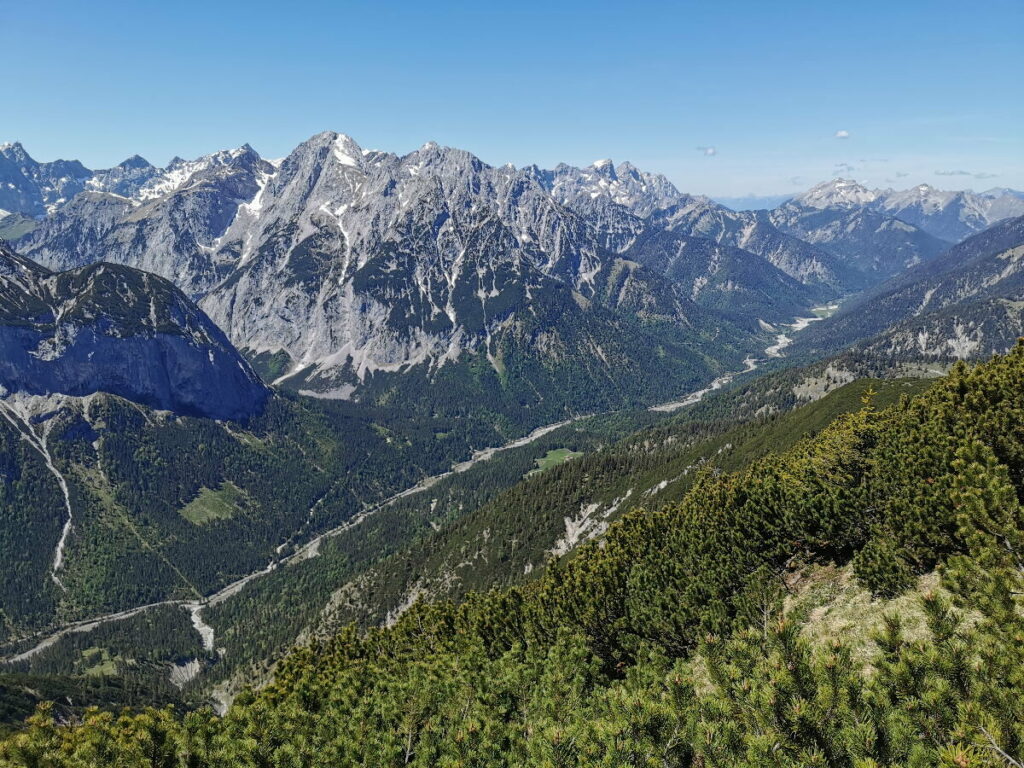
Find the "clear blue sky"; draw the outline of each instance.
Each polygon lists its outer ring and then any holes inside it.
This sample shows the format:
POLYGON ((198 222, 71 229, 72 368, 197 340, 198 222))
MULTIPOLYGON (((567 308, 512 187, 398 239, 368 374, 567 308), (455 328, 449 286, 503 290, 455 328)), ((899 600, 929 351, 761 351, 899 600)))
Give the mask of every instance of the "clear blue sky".
POLYGON ((663 172, 686 191, 720 195, 787 193, 840 173, 878 185, 908 186, 922 181, 952 188, 1024 187, 1024 2, 1020 0, 922 0, 631 2, 351 2, 192 0, 153 2, 0 0, 4 97, 0 103, 0 140, 20 140, 37 159, 78 158, 91 167, 109 166, 136 152, 161 165, 175 154, 190 157, 248 142, 266 157, 282 156, 307 136, 326 128, 348 133, 364 147, 406 153, 428 140, 472 150, 488 163, 586 164, 607 156, 663 172))

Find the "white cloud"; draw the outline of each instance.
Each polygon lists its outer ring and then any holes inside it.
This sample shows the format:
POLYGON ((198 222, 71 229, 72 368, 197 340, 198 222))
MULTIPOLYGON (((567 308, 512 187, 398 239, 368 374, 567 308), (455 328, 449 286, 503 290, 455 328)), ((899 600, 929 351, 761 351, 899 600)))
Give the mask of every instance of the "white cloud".
POLYGON ((982 180, 996 178, 998 174, 983 172, 974 172, 963 170, 936 170, 934 173, 939 176, 970 176, 974 178, 982 180))
POLYGON ((713 146, 700 146, 695 149, 701 152, 706 156, 713 156, 717 154, 717 149, 713 146))
POLYGON ((846 139, 850 137, 849 131, 844 129, 840 129, 835 132, 834 137, 838 139, 846 139))

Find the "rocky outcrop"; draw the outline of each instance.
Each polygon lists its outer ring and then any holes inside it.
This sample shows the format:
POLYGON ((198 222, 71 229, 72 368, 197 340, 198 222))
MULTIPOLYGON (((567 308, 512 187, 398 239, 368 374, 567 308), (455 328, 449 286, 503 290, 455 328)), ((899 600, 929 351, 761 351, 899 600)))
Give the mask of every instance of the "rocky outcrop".
POLYGON ((7 392, 82 396, 103 391, 156 408, 192 415, 241 420, 258 413, 270 393, 220 331, 188 298, 164 279, 121 265, 102 263, 55 274, 0 245, 0 386, 7 392))
POLYGON ((51 269, 69 269, 102 260, 131 266, 167 278, 193 297, 206 292, 227 276, 237 262, 232 253, 220 251, 219 244, 242 205, 256 197, 262 179, 274 168, 246 146, 233 150, 220 152, 189 162, 177 160, 158 172, 142 165, 142 158, 92 179, 87 190, 43 221, 38 228, 17 242, 18 251, 51 269), (132 197, 117 194, 114 190, 132 193, 132 197))
POLYGON ((60 160, 41 163, 33 159, 19 142, 0 144, 0 209, 7 212, 38 216, 53 212, 83 190, 92 173, 77 161, 60 160))

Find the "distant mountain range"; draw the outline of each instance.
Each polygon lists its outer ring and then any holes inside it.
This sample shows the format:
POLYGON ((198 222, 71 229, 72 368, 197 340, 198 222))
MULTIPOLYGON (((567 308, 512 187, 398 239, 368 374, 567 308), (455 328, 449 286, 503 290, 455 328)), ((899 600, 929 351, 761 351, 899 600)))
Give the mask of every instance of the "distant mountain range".
POLYGON ((968 191, 945 191, 923 184, 904 190, 870 190, 853 180, 837 179, 816 186, 807 192, 794 198, 793 202, 800 207, 824 210, 865 209, 890 216, 917 227, 942 240, 957 242, 1002 220, 1024 214, 1024 193, 1009 189, 994 189, 978 194, 968 191))
POLYGON ((809 329, 796 340, 793 351, 818 357, 854 344, 878 358, 896 361, 916 360, 942 362, 963 359, 983 359, 1009 349, 1024 332, 1024 215, 1001 222, 961 242, 934 261, 911 269, 844 306, 841 312, 809 329))
POLYGON ((279 162, 264 161, 249 145, 158 168, 137 155, 110 169, 92 172, 73 160, 38 164, 19 143, 0 147, 0 208, 11 213, 0 220, 0 230, 18 252, 53 270, 75 269, 104 260, 163 276, 191 297, 253 363, 266 381, 317 396, 386 404, 400 391, 405 403, 450 414, 469 414, 465 403, 488 404, 490 417, 524 429, 574 412, 664 399, 738 365, 778 329, 817 304, 871 288, 913 266, 932 262, 952 243, 1024 208, 1024 199, 1014 192, 944 193, 923 186, 902 193, 873 191, 841 179, 823 184, 768 211, 734 211, 705 197, 683 194, 664 177, 605 159, 585 168, 490 167, 468 152, 430 143, 405 156, 363 149, 347 136, 328 131, 312 137, 279 162))
POLYGON ((939 190, 925 183, 905 190, 881 189, 869 190, 855 181, 844 179, 821 183, 804 194, 732 197, 715 197, 716 201, 736 211, 767 210, 778 208, 793 200, 802 207, 828 208, 868 207, 887 213, 916 226, 943 240, 956 241, 1004 219, 1024 214, 1024 192, 1004 187, 991 189, 981 192, 939 190))

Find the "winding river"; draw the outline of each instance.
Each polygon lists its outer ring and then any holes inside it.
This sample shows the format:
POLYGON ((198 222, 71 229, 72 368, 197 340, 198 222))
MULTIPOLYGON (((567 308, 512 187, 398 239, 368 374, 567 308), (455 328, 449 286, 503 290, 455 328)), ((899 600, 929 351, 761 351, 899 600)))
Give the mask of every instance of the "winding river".
MULTIPOLYGON (((672 412, 699 402, 710 392, 720 389, 733 381, 736 377, 756 370, 763 359, 748 357, 744 360, 744 370, 726 373, 712 381, 709 386, 691 393, 680 399, 652 406, 648 410, 660 412, 672 412)), ((793 324, 782 324, 789 330, 778 334, 775 338, 774 343, 764 349, 765 358, 783 358, 783 350, 792 344, 794 335, 816 322, 831 316, 839 307, 838 303, 811 308, 816 314, 811 317, 798 317, 793 324)))

